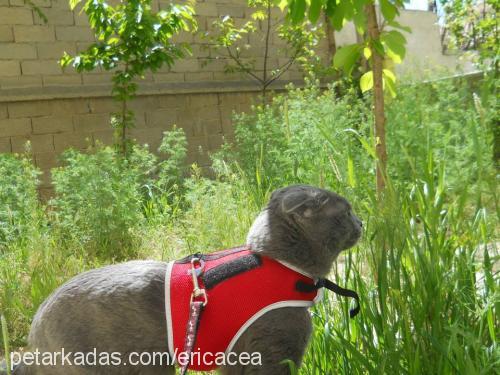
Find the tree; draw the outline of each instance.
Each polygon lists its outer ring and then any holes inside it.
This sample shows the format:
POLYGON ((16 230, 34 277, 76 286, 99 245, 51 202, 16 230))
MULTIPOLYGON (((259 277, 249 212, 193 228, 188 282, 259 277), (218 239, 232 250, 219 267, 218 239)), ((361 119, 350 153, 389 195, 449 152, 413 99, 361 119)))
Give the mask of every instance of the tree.
POLYGON ((206 34, 217 56, 215 59, 223 59, 228 62, 224 68, 227 73, 239 72, 247 75, 260 86, 263 102, 265 100, 268 87, 277 80, 296 63, 307 69, 311 69, 312 65, 317 65, 318 58, 314 50, 323 34, 321 28, 312 26, 309 22, 300 22, 293 24, 288 23, 277 6, 275 0, 248 0, 248 6, 254 10, 250 19, 239 28, 232 17, 228 16, 213 22, 214 31, 206 34), (251 47, 246 39, 249 34, 254 35, 262 34, 264 55, 260 64, 244 53, 251 47), (276 36, 283 41, 287 47, 277 51, 271 51, 273 40, 276 36), (278 58, 284 60, 278 67, 271 68, 271 60, 278 58))
MULTIPOLYGON (((66 52, 61 60, 61 65, 65 67, 72 64, 78 72, 91 71, 100 68, 113 72, 112 83, 113 81, 112 95, 121 105, 121 111, 112 115, 111 124, 115 130, 116 146, 126 158, 128 154, 130 141, 126 131, 134 126, 134 114, 128 107, 128 102, 135 97, 138 87, 135 79, 142 77, 147 70, 154 72, 164 66, 171 67, 177 59, 184 57, 190 51, 188 45, 172 43, 172 38, 181 31, 188 31, 196 28, 193 9, 187 5, 180 5, 170 4, 166 10, 154 12, 151 7, 151 0, 128 0, 113 7, 104 0, 86 0, 83 9, 96 36, 96 41, 85 51, 75 56, 70 56, 66 52)), ((70 5, 73 10, 82 0, 70 0, 70 5)))
POLYGON ((385 133, 384 87, 391 95, 395 96, 395 74, 385 66, 386 61, 391 60, 395 63, 400 63, 404 57, 406 40, 401 31, 411 31, 406 27, 400 25, 395 19, 403 5, 403 0, 380 0, 381 22, 377 16, 376 8, 374 0, 282 0, 281 4, 283 8, 288 7, 288 15, 292 22, 297 23, 303 22, 306 15, 313 24, 317 22, 323 10, 336 30, 341 30, 346 21, 353 21, 357 31, 362 37, 360 42, 337 49, 333 62, 336 67, 343 70, 347 75, 351 74, 355 65, 363 54, 370 66, 370 70, 364 73, 360 80, 361 88, 363 92, 373 89, 373 101, 375 145, 377 160, 376 184, 378 194, 380 198, 385 187, 387 158, 385 133))

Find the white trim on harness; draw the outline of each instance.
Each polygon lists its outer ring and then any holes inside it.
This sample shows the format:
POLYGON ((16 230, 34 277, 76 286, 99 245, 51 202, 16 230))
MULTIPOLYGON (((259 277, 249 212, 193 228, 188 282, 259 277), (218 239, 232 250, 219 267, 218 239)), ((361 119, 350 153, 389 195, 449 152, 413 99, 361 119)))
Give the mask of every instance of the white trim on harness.
POLYGON ((310 278, 316 280, 313 276, 304 271, 297 267, 285 261, 274 259, 275 260, 286 267, 302 275, 310 278))
POLYGON ((172 271, 175 261, 172 261, 168 263, 165 275, 165 302, 166 320, 167 326, 168 346, 168 350, 171 357, 172 363, 175 363, 176 359, 174 354, 175 352, 173 340, 173 328, 171 307, 170 298, 170 289, 171 275, 172 271))
POLYGON ((225 352, 226 354, 230 353, 237 341, 246 330, 257 320, 265 314, 270 311, 275 310, 280 308, 291 307, 311 307, 316 303, 313 301, 296 301, 292 300, 290 301, 282 301, 271 304, 260 310, 256 313, 248 320, 243 324, 235 335, 231 340, 225 352))

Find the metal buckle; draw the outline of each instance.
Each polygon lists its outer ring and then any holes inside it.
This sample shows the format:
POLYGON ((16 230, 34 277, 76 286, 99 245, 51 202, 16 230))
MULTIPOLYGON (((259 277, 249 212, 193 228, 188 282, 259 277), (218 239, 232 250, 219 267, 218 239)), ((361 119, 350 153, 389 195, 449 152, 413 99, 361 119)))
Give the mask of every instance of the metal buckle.
POLYGON ((205 289, 200 288, 199 285, 198 278, 203 274, 204 266, 204 261, 194 256, 191 260, 191 272, 193 283, 193 290, 190 301, 192 303, 194 299, 199 297, 203 297, 203 306, 207 305, 208 300, 207 295, 205 289), (195 267, 198 263, 199 267, 195 267))

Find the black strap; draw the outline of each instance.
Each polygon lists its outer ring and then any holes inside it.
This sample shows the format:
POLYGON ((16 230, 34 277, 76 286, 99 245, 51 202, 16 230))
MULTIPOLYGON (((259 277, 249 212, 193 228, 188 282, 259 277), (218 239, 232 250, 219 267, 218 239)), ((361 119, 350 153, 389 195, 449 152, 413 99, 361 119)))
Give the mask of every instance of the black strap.
POLYGON ((250 254, 226 262, 216 266, 204 272, 202 279, 207 290, 211 289, 223 281, 231 278, 245 272, 256 268, 262 266, 262 260, 260 256, 256 254, 250 254))
POLYGON ((308 293, 319 289, 323 287, 341 296, 353 298, 356 300, 356 304, 355 308, 349 310, 350 318, 354 318, 360 311, 359 296, 355 291, 348 289, 343 288, 331 281, 325 278, 317 280, 319 281, 315 284, 309 284, 301 280, 297 281, 296 285, 296 289, 301 292, 308 293))
POLYGON ((246 246, 242 246, 234 247, 229 249, 217 251, 218 252, 207 254, 203 254, 199 252, 185 257, 175 261, 178 264, 183 264, 191 262, 191 259, 194 257, 205 260, 205 261, 216 260, 226 256, 247 250, 249 250, 249 247, 245 245, 246 246))
POLYGON ((199 252, 197 253, 196 253, 186 256, 185 257, 175 261, 175 263, 180 264, 190 263, 193 258, 196 258, 201 259, 205 256, 201 253, 199 252))

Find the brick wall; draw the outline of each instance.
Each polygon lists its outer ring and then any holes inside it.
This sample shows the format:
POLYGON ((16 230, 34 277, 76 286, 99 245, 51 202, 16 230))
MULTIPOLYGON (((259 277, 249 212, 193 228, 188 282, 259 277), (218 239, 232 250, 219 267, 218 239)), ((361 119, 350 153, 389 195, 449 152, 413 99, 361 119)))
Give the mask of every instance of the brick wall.
MULTIPOLYGON (((94 85, 109 81, 109 73, 98 71, 79 75, 71 69, 62 71, 57 62, 64 52, 74 54, 85 49, 94 39, 85 14, 80 14, 79 9, 72 12, 69 7, 68 0, 37 0, 33 1, 48 18, 47 24, 22 0, 0 0, 0 89, 38 88, 49 87, 94 85)), ((206 65, 207 60, 213 57, 208 49, 204 48, 208 42, 202 36, 217 18, 228 14, 234 16, 238 25, 249 19, 252 11, 245 6, 247 0, 198 0, 196 8, 199 31, 196 35, 184 33, 175 38, 177 41, 188 42, 192 47, 193 55, 180 61, 169 71, 165 69, 157 74, 145 77, 146 82, 195 82, 238 80, 246 78, 239 74, 224 74, 225 61, 220 60, 206 65)), ((247 56, 260 61, 264 54, 261 42, 263 35, 251 35, 254 47, 247 56)), ((278 48, 284 46, 279 39, 272 39, 270 67, 277 67, 280 62, 278 48)), ((297 79, 302 76, 296 67, 284 75, 283 79, 297 79)), ((153 0, 154 9, 164 8, 169 2, 161 0, 153 0)))

